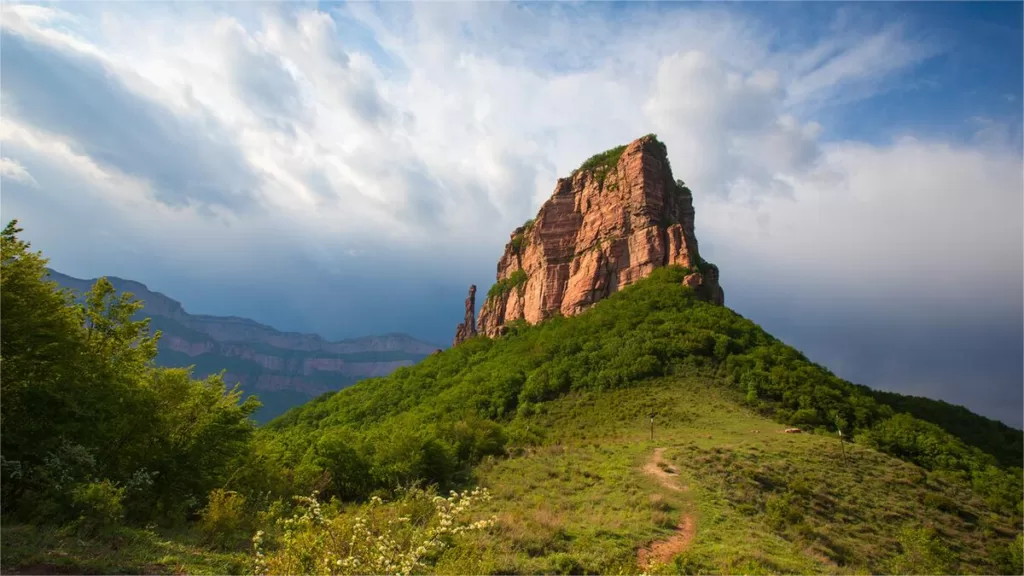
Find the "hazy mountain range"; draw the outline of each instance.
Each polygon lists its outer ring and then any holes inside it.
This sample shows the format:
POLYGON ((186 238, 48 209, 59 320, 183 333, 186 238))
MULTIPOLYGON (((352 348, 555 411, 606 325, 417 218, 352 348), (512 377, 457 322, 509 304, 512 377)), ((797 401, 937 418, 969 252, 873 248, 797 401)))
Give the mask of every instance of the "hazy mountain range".
MULTIPOLYGON (((170 367, 195 366, 195 374, 198 378, 224 370, 227 383, 240 383, 247 395, 256 393, 264 405, 254 416, 261 423, 281 414, 288 409, 323 393, 343 388, 365 378, 387 375, 400 366, 411 365, 437 349, 437 345, 418 340, 406 334, 394 333, 330 342, 318 335, 279 331, 269 326, 242 317, 189 314, 179 302, 136 281, 113 277, 107 278, 119 292, 129 292, 146 304, 139 316, 151 318, 151 330, 162 332, 157 359, 158 365, 170 367)), ((96 281, 75 278, 50 269, 51 278, 63 287, 83 293, 96 281)))

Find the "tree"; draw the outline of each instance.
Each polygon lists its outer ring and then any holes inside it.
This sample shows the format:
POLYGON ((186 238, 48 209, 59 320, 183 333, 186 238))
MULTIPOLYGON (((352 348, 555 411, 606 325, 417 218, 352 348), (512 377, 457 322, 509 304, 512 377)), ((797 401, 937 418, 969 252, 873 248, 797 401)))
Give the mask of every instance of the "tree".
POLYGON ((47 280, 46 259, 38 252, 31 252, 29 243, 17 238, 21 230, 13 219, 0 234, 0 377, 0 425, 3 431, 0 442, 5 460, 22 461, 26 465, 40 462, 47 449, 55 449, 57 444, 51 441, 54 425, 74 413, 74 406, 68 404, 61 391, 62 386, 74 375, 76 362, 83 353, 78 336, 82 318, 79 310, 73 306, 71 293, 57 289, 56 283, 47 280))
POLYGON ((193 381, 190 369, 163 369, 154 367, 160 333, 149 334, 149 319, 133 319, 143 306, 128 293, 121 294, 103 277, 77 303, 73 295, 47 280, 46 259, 17 236, 22 231, 13 220, 0 235, 0 377, 3 471, 3 503, 35 518, 64 519, 75 511, 67 494, 102 494, 95 486, 106 486, 126 504, 130 517, 176 516, 199 507, 211 489, 218 487, 247 448, 254 428, 249 416, 260 404, 253 396, 242 402, 239 388, 228 389, 220 375, 193 381))

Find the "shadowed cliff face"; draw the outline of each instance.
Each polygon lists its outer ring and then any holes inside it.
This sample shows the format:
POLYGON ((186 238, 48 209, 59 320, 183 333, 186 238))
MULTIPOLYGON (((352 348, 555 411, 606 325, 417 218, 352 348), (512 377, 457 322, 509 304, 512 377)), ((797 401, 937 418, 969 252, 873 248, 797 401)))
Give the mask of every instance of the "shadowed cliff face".
MULTIPOLYGON (((497 265, 497 281, 488 294, 480 312, 477 331, 491 337, 501 334, 506 323, 521 319, 533 324, 554 315, 573 316, 618 290, 650 274, 657 266, 680 265, 694 272, 683 282, 713 303, 724 304, 724 294, 718 283, 718 269, 700 257, 694 230, 694 212, 691 190, 673 178, 665 146, 651 134, 625 146, 594 156, 568 178, 559 179, 551 198, 543 205, 535 219, 514 231, 497 265)), ((455 336, 457 345, 469 331, 463 329, 455 336)))
MULTIPOLYGON (((436 346, 402 334, 391 334, 331 342, 315 334, 286 333, 245 318, 195 315, 186 312, 180 303, 137 282, 111 277, 107 277, 118 292, 129 292, 146 305, 138 316, 151 318, 151 331, 162 331, 157 360, 158 365, 168 367, 195 366, 195 377, 202 377, 224 371, 227 384, 239 383, 247 395, 256 394, 265 405, 253 416, 259 421, 266 421, 297 405, 323 393, 343 388, 365 378, 387 375, 399 367, 413 364, 436 350, 436 346)), ((80 293, 89 290, 95 281, 74 278, 51 270, 50 277, 60 285, 80 293)))

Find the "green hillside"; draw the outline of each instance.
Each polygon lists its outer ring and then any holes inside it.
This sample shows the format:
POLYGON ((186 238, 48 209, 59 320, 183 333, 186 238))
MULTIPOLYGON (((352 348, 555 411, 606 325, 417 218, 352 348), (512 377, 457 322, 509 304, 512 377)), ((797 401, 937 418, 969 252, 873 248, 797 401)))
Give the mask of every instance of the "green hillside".
POLYGON ((926 571, 1001 572, 1020 528, 1022 432, 964 410, 936 410, 934 401, 874 392, 841 380, 732 311, 700 302, 680 282, 686 270, 667 268, 609 298, 576 318, 557 318, 533 327, 518 325, 500 340, 478 338, 391 375, 309 402, 268 424, 263 440, 278 447, 282 468, 294 467, 304 478, 320 477, 322 494, 356 500, 386 487, 426 477, 445 488, 477 482, 492 489, 502 531, 478 541, 475 552, 451 565, 454 572, 616 571, 636 569, 636 548, 671 534, 681 509, 701 519, 681 561, 682 569, 715 572, 926 571), (679 472, 679 480, 692 489, 682 495, 655 489, 640 469, 657 447, 679 472), (901 551, 912 545, 935 547, 935 565, 900 567, 901 551), (348 448, 344 473, 336 468, 338 445, 348 448), (647 438, 649 414, 655 414, 655 442, 647 438), (799 426, 804 434, 780 434, 786 425, 799 426), (848 442, 841 446, 835 431, 838 421, 848 442), (945 430, 971 431, 958 438, 945 430))
POLYGON ((131 320, 137 308, 100 281, 83 303, 75 303, 44 281, 43 258, 29 252, 13 225, 4 231, 2 287, 3 500, 2 565, 4 572, 233 573, 450 573, 1023 573, 1022 432, 945 403, 878 392, 843 381, 729 309, 704 303, 680 283, 687 270, 665 267, 572 318, 554 318, 533 327, 516 323, 502 339, 476 338, 406 368, 315 399, 256 429, 249 418, 258 405, 214 377, 194 381, 188 372, 154 367, 159 342, 146 323, 131 320))

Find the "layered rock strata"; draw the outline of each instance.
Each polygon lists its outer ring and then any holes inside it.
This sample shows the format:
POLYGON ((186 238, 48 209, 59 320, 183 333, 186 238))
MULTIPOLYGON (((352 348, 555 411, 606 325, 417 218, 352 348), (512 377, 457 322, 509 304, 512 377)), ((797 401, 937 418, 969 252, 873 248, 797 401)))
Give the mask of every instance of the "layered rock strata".
POLYGON ((592 157, 568 178, 559 179, 551 197, 542 207, 535 218, 513 231, 497 266, 497 282, 490 290, 480 312, 476 330, 492 338, 503 333, 505 324, 520 319, 533 324, 555 315, 573 316, 614 292, 650 274, 657 267, 676 264, 691 270, 684 282, 702 298, 719 305, 724 305, 724 293, 718 282, 718 268, 700 258, 694 230, 694 212, 691 190, 673 177, 665 146, 650 134, 627 145, 592 157))

